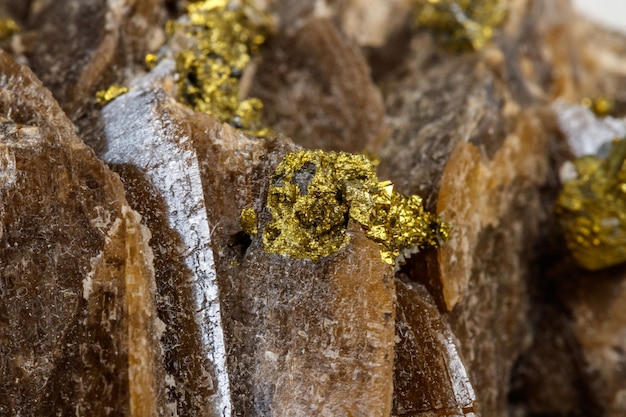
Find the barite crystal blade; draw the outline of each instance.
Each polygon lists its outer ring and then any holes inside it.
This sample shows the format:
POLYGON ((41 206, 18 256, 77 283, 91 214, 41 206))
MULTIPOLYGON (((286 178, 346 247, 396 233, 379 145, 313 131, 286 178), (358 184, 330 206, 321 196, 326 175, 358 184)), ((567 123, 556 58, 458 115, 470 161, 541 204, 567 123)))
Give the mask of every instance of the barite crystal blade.
MULTIPOLYGON (((161 270, 157 269, 157 279, 169 280, 173 273, 167 268, 179 268, 183 276, 175 283, 189 289, 189 301, 183 296, 181 301, 192 303, 193 329, 169 329, 175 333, 196 332, 187 336, 195 340, 188 342, 198 349, 208 362, 204 370, 213 373, 207 385, 215 384, 207 399, 212 401, 218 415, 231 416, 229 379, 226 367, 226 351, 222 326, 218 288, 211 244, 211 226, 207 217, 206 202, 203 193, 197 156, 191 140, 184 127, 165 108, 168 97, 158 90, 147 91, 139 89, 122 96, 110 103, 103 111, 103 117, 108 148, 101 158, 120 172, 127 186, 128 193, 133 196, 139 211, 152 211, 153 222, 163 221, 163 227, 176 236, 177 246, 164 241, 163 235, 154 235, 153 244, 167 247, 165 251, 175 251, 180 261, 179 266, 164 265, 161 270), (162 200, 161 212, 150 202, 137 197, 146 189, 133 189, 139 178, 153 190, 153 199, 162 200)), ((196 397, 195 401, 201 410, 203 395, 200 390, 190 394, 196 397)))
POLYGON ((438 310, 432 298, 424 288, 417 284, 407 284, 396 280, 397 298, 397 308, 394 384, 395 388, 393 416, 429 416, 434 415, 479 416, 476 395, 461 357, 454 336, 444 318, 438 310))
POLYGON ((140 216, 128 206, 119 177, 109 170, 75 134, 72 124, 50 93, 28 69, 20 66, 6 53, 0 54, 0 415, 107 415, 110 409, 127 416, 156 416, 165 405, 162 360, 157 334, 160 323, 155 315, 153 258, 148 243, 150 232, 140 224, 140 216))

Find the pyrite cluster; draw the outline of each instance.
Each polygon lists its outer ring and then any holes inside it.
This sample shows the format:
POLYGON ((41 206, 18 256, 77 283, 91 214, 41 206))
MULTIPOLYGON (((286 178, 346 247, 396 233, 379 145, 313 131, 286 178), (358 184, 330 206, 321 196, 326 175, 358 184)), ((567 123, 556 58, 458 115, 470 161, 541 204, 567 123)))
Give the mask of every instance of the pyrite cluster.
MULTIPOLYGON (((382 260, 389 264, 394 264, 400 255, 400 261, 412 251, 427 247, 437 247, 448 238, 449 226, 432 213, 425 211, 420 196, 405 196, 395 191, 392 182, 378 180, 373 164, 364 156, 338 152, 302 150, 298 152, 287 154, 272 176, 267 199, 267 207, 273 218, 262 234, 266 251, 294 257, 315 259, 331 255, 343 247, 350 239, 346 232, 349 218, 358 223, 364 230, 367 237, 378 243, 382 260)), ((242 222, 252 235, 256 232, 255 218, 248 209, 242 212, 242 222)))
POLYGON ((575 160, 574 164, 578 177, 565 182, 556 204, 556 210, 569 248, 573 256, 580 265, 589 270, 596 270, 626 262, 626 140, 616 140, 604 146, 609 149, 607 157, 588 155, 575 160))

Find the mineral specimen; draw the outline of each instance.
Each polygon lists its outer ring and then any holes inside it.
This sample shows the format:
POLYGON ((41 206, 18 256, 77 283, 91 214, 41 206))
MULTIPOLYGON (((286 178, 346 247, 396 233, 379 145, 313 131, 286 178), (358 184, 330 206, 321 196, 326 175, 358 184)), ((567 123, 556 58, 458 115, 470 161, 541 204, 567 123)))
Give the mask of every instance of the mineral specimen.
POLYGON ((623 266, 619 268, 611 268, 596 272, 583 274, 575 278, 569 285, 562 285, 559 289, 570 319, 568 323, 578 345, 575 354, 579 356, 578 360, 579 366, 575 371, 581 373, 576 388, 589 398, 581 404, 583 409, 589 410, 587 415, 602 415, 616 417, 626 414, 626 377, 622 371, 626 365, 626 340, 624 336, 626 332, 626 316, 623 306, 626 301, 626 271, 623 266))
POLYGON ((313 261, 281 257, 266 252, 258 240, 252 243, 239 267, 231 267, 225 278, 235 285, 226 295, 233 319, 230 325, 231 355, 236 408, 243 414, 284 416, 303 415, 335 416, 340 415, 367 416, 389 416, 391 409, 394 348, 394 284, 392 268, 380 260, 377 245, 357 229, 353 229, 350 243, 332 257, 313 261))
MULTIPOLYGON (((166 0, 0 0, 0 17, 12 19, 21 29, 0 44, 41 79, 0 52, 0 415, 277 416, 624 416, 626 316, 619 309, 626 297, 626 263, 588 272, 574 263, 558 225, 574 212, 554 212, 563 180, 579 180, 590 170, 572 168, 581 151, 597 157, 585 160, 604 178, 614 164, 607 143, 626 135, 623 116, 626 40, 576 15, 567 0, 466 1, 166 0), (337 250, 303 258, 284 256, 284 248, 317 249, 331 240, 337 250), (602 102, 581 106, 583 98, 608 97, 616 106, 602 120, 592 116, 602 102), (130 91, 98 104, 97 92, 117 83, 130 91), (424 246, 396 269, 381 259, 392 260, 420 241, 424 246), (453 225, 447 243, 432 249, 444 227, 439 218, 453 225), (266 239, 282 240, 280 253, 267 252, 266 239), (430 9, 435 28, 414 21, 430 9), (355 153, 377 156, 378 166, 355 153), (466 51, 452 55, 445 45, 466 51), (315 232, 298 241, 306 228, 315 232)), ((609 200, 587 210, 600 216, 620 205, 621 192, 590 185, 609 200)))
MULTIPOLYGON (((380 80, 386 105, 391 135, 380 151, 379 177, 391 180, 400 193, 421 195, 426 209, 437 213, 453 226, 449 241, 437 252, 424 251, 423 256, 409 261, 405 269, 411 278, 427 286, 441 309, 449 311, 447 319, 456 338, 479 404, 479 412, 484 416, 498 416, 507 414, 510 374, 518 357, 530 342, 527 316, 530 305, 527 284, 533 273, 531 258, 546 208, 541 205, 540 189, 545 183, 548 171, 547 147, 550 139, 539 105, 540 101, 526 92, 527 85, 513 77, 505 83, 500 74, 516 74, 521 60, 486 51, 456 55, 423 46, 432 42, 430 33, 420 33, 411 41, 397 69, 380 80)), ((526 10, 544 19, 551 15, 530 8, 526 10)))
POLYGON ((277 32, 272 40, 260 52, 260 61, 249 92, 264 102, 263 120, 275 131, 286 135, 300 145, 308 148, 352 152, 356 153, 365 151, 376 152, 389 136, 383 101, 380 91, 372 80, 371 71, 362 52, 327 18, 316 17, 306 20, 303 24, 277 32), (355 107, 361 110, 354 112, 355 107))
MULTIPOLYGON (((553 106, 554 111, 556 115, 559 128, 563 134, 570 152, 574 158, 580 158, 585 156, 606 154, 610 146, 605 146, 617 138, 626 136, 626 121, 608 116, 599 119, 590 109, 585 106, 568 104, 558 100, 553 106)), ((564 171, 561 180, 571 179, 571 175, 564 171)), ((562 166, 561 165, 560 170, 571 170, 562 166)))
POLYGON ((231 395, 226 364, 226 350, 213 254, 211 247, 211 224, 208 219, 197 156, 191 137, 185 134, 187 129, 179 107, 168 105, 168 100, 163 91, 133 90, 107 105, 102 112, 107 140, 107 151, 101 156, 122 176, 132 205, 146 218, 146 222, 154 232, 152 242, 155 252, 155 270, 159 294, 157 311, 167 327, 162 337, 169 346, 166 367, 172 381, 168 389, 168 398, 174 409, 184 409, 189 414, 230 415, 232 411, 231 395), (186 360, 192 354, 194 361, 186 360))
POLYGON ((476 416, 478 411, 477 400, 466 369, 459 355, 454 337, 426 289, 417 285, 396 282, 397 296, 397 309, 396 332, 399 339, 396 344, 394 382, 395 390, 394 395, 393 414, 399 417, 410 416, 449 415, 462 416, 476 416), (425 386, 433 387, 427 391, 421 388, 425 386))

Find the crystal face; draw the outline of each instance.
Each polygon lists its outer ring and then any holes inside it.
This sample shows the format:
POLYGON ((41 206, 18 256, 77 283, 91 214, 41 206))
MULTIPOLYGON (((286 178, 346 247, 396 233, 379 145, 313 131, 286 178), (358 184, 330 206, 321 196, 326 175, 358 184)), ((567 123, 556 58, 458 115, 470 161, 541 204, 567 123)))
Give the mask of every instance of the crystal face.
POLYGON ((288 154, 275 170, 268 193, 267 206, 272 216, 272 220, 263 232, 263 241, 268 252, 277 253, 293 257, 315 259, 328 256, 342 248, 349 240, 346 230, 350 219, 362 225, 367 237, 378 243, 382 260, 389 264, 394 264, 399 256, 419 248, 436 247, 448 238, 449 227, 435 215, 424 210, 420 196, 405 196, 395 191, 390 181, 379 182, 373 165, 365 156, 339 152, 312 151, 304 150, 288 154))
POLYGON ((597 270, 621 263, 626 260, 626 140, 622 139, 606 145, 610 147, 610 151, 606 159, 595 156, 584 156, 573 162, 578 177, 564 183, 563 188, 556 203, 556 210, 569 249, 577 262, 586 269, 597 270))

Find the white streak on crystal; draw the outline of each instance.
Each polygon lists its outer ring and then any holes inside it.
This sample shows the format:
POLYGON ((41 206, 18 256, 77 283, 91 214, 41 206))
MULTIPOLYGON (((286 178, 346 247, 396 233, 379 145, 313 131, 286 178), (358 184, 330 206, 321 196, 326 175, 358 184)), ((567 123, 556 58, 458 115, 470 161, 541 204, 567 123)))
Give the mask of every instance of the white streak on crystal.
POLYGON ((91 294, 93 290, 93 277, 95 273, 95 270, 98 264, 103 252, 99 252, 95 257, 90 258, 90 269, 85 276, 82 282, 83 286, 83 298, 88 301, 91 294))
MULTIPOLYGON (((90 269, 85 276, 82 282, 83 286, 83 298, 88 301, 90 296, 93 291, 93 278, 102 259, 104 255, 104 250, 99 252, 96 256, 90 259, 90 269)), ((117 234, 122 224, 122 219, 117 217, 113 224, 107 232, 107 236, 105 242, 105 247, 108 242, 110 242, 111 237, 117 234)), ((110 212, 106 215, 110 218, 110 212)), ((100 214, 100 211, 97 212, 100 214)))
POLYGON ((10 147, 4 144, 0 144, 0 189, 7 188, 13 186, 17 179, 17 173, 16 162, 14 153, 10 147))
POLYGON ((442 346, 444 346, 447 352, 448 360, 447 365, 448 365, 450 380, 452 384, 455 397, 457 404, 463 408, 468 408, 473 406, 473 404, 476 400, 475 394, 464 365, 459 355, 454 341, 449 334, 438 334, 442 346))
POLYGON ((598 118, 587 108, 579 105, 573 105, 560 101, 554 104, 554 109, 557 116, 559 127, 563 133, 573 153, 577 158, 586 155, 597 155, 601 147, 617 137, 620 138, 626 136, 626 121, 610 117, 598 118))
POLYGON ((131 164, 141 169, 165 201, 170 228, 177 232, 183 242, 182 252, 186 266, 193 272, 193 285, 196 313, 199 317, 195 320, 200 326, 201 343, 215 370, 217 385, 217 406, 223 416, 230 416, 232 412, 228 375, 226 365, 226 354, 213 255, 210 247, 211 237, 197 157, 190 138, 186 137, 172 125, 153 112, 155 97, 153 93, 137 89, 125 94, 105 107, 103 111, 108 148, 102 159, 109 164, 131 164))

